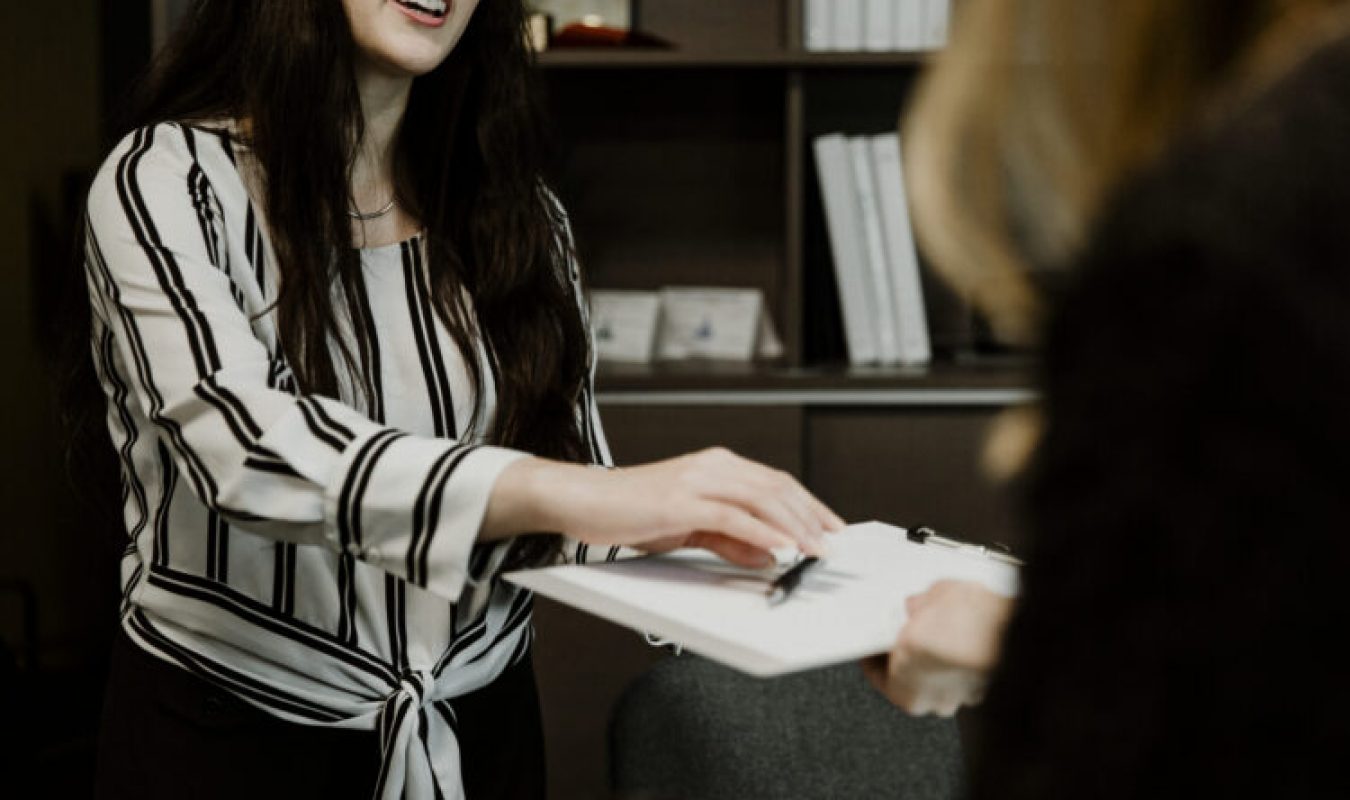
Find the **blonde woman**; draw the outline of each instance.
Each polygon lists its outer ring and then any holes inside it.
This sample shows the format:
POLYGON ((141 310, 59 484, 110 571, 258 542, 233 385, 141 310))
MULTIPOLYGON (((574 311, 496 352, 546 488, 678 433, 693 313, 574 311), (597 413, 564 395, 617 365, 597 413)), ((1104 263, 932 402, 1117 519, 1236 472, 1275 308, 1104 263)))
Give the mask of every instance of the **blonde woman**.
POLYGON ((1005 333, 1043 346, 1042 403, 1035 417, 1023 412, 1011 435, 1035 442, 1023 472, 1029 552, 1022 597, 1015 606, 967 584, 942 584, 911 602, 912 619, 890 656, 866 665, 878 687, 910 710, 949 712, 988 691, 973 783, 974 797, 1350 796, 1350 779, 1334 757, 1350 746, 1350 695, 1336 641, 1350 626, 1350 607, 1339 590, 1349 572, 1350 462, 1350 211, 1350 8, 1332 0, 966 0, 953 43, 926 84, 909 127, 917 222, 929 252, 950 281, 972 296, 1005 333), (1049 303, 1030 289, 1032 269, 1067 270, 1066 292, 1049 303))

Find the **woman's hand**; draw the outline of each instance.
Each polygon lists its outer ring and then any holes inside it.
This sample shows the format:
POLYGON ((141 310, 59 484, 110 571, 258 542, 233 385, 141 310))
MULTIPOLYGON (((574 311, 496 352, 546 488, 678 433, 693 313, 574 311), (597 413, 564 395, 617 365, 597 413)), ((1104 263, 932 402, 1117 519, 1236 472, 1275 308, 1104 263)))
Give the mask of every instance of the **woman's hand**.
POLYGON ((789 547, 811 554, 823 554, 825 533, 841 529, 845 523, 788 474, 738 456, 719 447, 664 461, 622 469, 607 470, 535 459, 523 459, 509 466, 498 479, 483 527, 482 538, 499 538, 527 531, 555 531, 598 546, 625 545, 658 552, 684 547, 702 547, 743 566, 762 567, 772 562, 771 549, 789 547))
POLYGON ((938 582, 928 590, 907 600, 908 621, 891 653, 863 661, 863 670, 874 686, 894 703, 910 713, 952 716, 960 706, 978 703, 982 698, 989 673, 997 662, 1002 633, 1012 609, 1012 600, 992 592, 977 583, 946 580, 938 582))

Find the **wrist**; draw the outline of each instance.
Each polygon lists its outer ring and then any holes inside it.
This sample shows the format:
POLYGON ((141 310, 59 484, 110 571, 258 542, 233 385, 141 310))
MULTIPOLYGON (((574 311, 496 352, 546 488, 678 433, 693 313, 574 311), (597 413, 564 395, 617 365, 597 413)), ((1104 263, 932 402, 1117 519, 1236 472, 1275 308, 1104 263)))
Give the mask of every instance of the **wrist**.
POLYGON ((504 470, 496 484, 480 539, 506 538, 525 533, 544 532, 570 534, 578 527, 576 521, 583 514, 578 510, 587 494, 584 478, 588 471, 585 467, 534 457, 520 459, 504 470))
POLYGON ((999 661, 1004 631, 1007 625, 1013 609, 1014 600, 982 589, 972 597, 973 618, 977 626, 971 638, 972 649, 967 658, 970 666, 985 671, 991 671, 999 661))

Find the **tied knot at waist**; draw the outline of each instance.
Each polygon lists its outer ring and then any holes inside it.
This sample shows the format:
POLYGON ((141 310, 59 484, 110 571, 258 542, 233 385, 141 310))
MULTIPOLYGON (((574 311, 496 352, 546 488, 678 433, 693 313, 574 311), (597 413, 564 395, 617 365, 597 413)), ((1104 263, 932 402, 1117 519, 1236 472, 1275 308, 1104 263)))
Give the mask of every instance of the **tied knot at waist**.
MULTIPOLYGON (((458 749, 452 730, 447 735, 440 735, 449 719, 443 719, 440 711, 428 714, 428 709, 441 698, 443 691, 438 692, 437 677, 429 670, 407 670, 400 675, 398 683, 386 697, 378 714, 377 727, 381 750, 381 766, 375 797, 390 800, 405 797, 462 797, 457 779, 451 782, 436 774, 430 755, 433 749, 449 749, 455 752, 446 754, 458 765, 458 749)), ((444 714, 453 720, 453 712, 448 703, 443 703, 444 714)))
POLYGON ((451 701, 488 686, 512 664, 527 657, 530 637, 527 594, 523 603, 517 595, 490 606, 477 635, 464 634, 465 645, 455 657, 444 657, 434 665, 386 675, 371 707, 381 750, 381 766, 375 794, 381 800, 464 800, 457 731, 458 723, 451 701))
POLYGON ((413 706, 419 708, 426 705, 434 699, 431 695, 436 679, 434 675, 428 670, 421 669, 404 671, 400 677, 398 685, 387 697, 381 712, 382 716, 404 701, 411 702, 413 706))

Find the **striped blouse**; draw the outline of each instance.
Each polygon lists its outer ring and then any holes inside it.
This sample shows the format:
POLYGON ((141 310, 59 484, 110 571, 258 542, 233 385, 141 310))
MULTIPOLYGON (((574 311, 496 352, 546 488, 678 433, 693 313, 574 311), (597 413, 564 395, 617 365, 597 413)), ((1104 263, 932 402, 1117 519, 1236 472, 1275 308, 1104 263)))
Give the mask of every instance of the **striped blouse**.
MULTIPOLYGON (((93 312, 93 358, 107 399, 107 422, 120 459, 124 518, 130 541, 121 565, 123 629, 141 648, 221 686, 283 719, 305 724, 378 730, 382 751, 380 797, 462 797, 453 699, 484 686, 529 653, 531 596, 497 578, 508 543, 479 544, 476 540, 494 481, 522 453, 482 443, 495 400, 487 379, 480 416, 460 352, 432 310, 420 238, 360 251, 375 390, 368 408, 346 374, 338 398, 299 393, 279 346, 274 309, 279 281, 273 254, 239 166, 248 153, 224 130, 167 123, 134 131, 118 145, 97 174, 88 199, 85 264, 93 312)), ((596 463, 609 463, 589 384, 576 412, 596 463)), ((571 542, 569 557, 587 561, 587 547, 571 542)))

